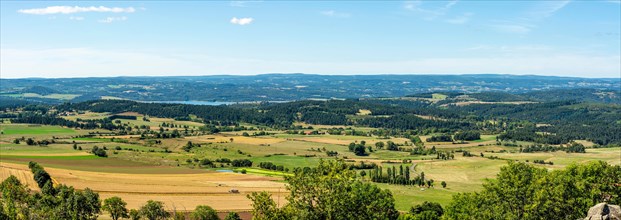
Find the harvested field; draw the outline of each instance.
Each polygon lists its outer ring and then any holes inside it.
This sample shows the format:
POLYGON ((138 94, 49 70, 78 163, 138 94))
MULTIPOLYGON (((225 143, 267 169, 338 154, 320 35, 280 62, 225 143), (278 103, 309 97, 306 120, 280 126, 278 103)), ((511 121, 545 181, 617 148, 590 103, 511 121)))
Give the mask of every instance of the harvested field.
POLYGON ((373 146, 377 142, 383 142, 392 141, 400 144, 411 141, 405 138, 400 138, 380 139, 373 137, 360 136, 340 135, 298 135, 284 134, 280 134, 275 136, 289 140, 300 141, 320 143, 326 144, 339 145, 348 145, 353 142, 361 141, 365 141, 367 146, 373 146))
POLYGON ((91 154, 87 155, 73 156, 41 156, 19 155, 4 155, 0 154, 0 159, 2 162, 19 164, 28 164, 29 161, 34 161, 46 167, 50 167, 62 169, 76 170, 96 172, 121 173, 128 174, 196 174, 208 172, 208 171, 201 169, 190 169, 177 167, 153 165, 135 161, 125 160, 114 158, 101 158, 91 154))
POLYGON ((233 139, 233 143, 245 144, 258 145, 264 145, 273 144, 285 141, 284 139, 268 137, 253 137, 237 136, 215 135, 203 135, 201 136, 186 137, 185 139, 198 143, 202 142, 209 143, 226 143, 231 142, 231 139, 233 139))
MULTIPOLYGON (((128 204, 128 208, 138 208, 150 199, 164 201, 168 209, 187 210, 192 210, 198 205, 208 205, 218 210, 251 210, 250 201, 245 196, 252 192, 267 191, 273 194, 275 200, 285 201, 284 196, 286 192, 284 183, 278 182, 279 178, 219 172, 214 172, 199 174, 126 174, 80 171, 45 167, 56 182, 69 185, 79 189, 89 188, 100 193, 102 199, 114 196, 118 196, 124 199, 128 204), (237 189, 240 193, 228 193, 232 189, 237 189), (276 195, 280 195, 279 199, 276 195)), ((38 190, 27 165, 0 162, 1 171, 0 178, 4 179, 11 175, 15 175, 23 181, 33 190, 38 190)))
POLYGON ((495 144, 497 142, 495 141, 484 141, 482 142, 469 142, 462 144, 458 144, 460 143, 453 144, 450 142, 429 142, 424 145, 428 147, 430 146, 434 146, 438 149, 453 149, 464 148, 475 147, 485 145, 495 144))

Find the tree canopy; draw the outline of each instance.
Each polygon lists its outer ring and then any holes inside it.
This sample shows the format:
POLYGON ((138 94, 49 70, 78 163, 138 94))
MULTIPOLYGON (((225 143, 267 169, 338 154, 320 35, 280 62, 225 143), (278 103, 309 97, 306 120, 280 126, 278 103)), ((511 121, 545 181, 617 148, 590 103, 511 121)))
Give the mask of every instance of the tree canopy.
POLYGON ((602 161, 585 164, 571 165, 562 170, 550 171, 520 162, 510 162, 508 166, 503 167, 495 180, 491 180, 484 184, 482 191, 473 193, 461 193, 454 196, 450 204, 445 211, 445 218, 450 219, 573 219, 583 218, 588 208, 598 203, 606 201, 613 204, 620 204, 621 189, 618 185, 621 181, 621 167, 610 165, 602 161))
POLYGON ((331 160, 327 161, 321 160, 317 167, 308 169, 294 169, 294 175, 286 178, 288 184, 287 189, 291 192, 287 198, 288 204, 279 209, 268 193, 254 193, 248 197, 253 201, 253 214, 256 219, 396 219, 399 215, 394 206, 394 199, 390 191, 380 189, 375 185, 363 182, 358 179, 355 171, 349 170, 348 166, 341 160, 331 160))
POLYGON ((120 197, 115 196, 104 200, 102 208, 102 210, 109 212, 110 215, 113 220, 117 220, 120 218, 129 218, 129 212, 126 207, 127 203, 120 198, 120 197))

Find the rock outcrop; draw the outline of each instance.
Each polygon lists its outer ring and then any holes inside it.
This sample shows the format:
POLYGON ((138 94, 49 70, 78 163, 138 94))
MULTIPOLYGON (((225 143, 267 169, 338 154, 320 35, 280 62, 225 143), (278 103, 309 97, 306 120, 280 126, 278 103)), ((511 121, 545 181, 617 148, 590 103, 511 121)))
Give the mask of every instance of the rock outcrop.
POLYGON ((621 207, 617 205, 610 205, 606 203, 599 203, 589 209, 587 216, 584 220, 621 220, 621 207))

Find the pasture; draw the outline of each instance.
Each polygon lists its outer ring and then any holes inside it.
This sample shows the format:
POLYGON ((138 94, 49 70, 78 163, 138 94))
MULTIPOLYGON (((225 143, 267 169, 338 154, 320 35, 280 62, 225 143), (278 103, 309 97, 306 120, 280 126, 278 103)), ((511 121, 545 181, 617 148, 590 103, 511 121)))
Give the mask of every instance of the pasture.
POLYGON ((437 93, 433 93, 432 95, 432 99, 437 100, 445 100, 448 96, 443 94, 437 93))
POLYGON ((0 124, 0 131, 5 135, 22 135, 20 136, 27 135, 43 135, 56 134, 60 135, 73 134, 77 133, 73 129, 60 127, 61 126, 34 125, 20 124, 0 124))
POLYGON ((110 116, 110 114, 108 113, 87 112, 81 112, 83 113, 75 114, 69 114, 61 117, 68 120, 77 121, 78 119, 87 120, 91 120, 102 119, 110 116))
MULTIPOLYGON (((131 208, 137 208, 149 199, 164 201, 168 209, 191 210, 198 204, 207 204, 218 210, 250 210, 250 202, 246 197, 247 193, 266 190, 282 202, 286 193, 283 177, 292 174, 258 168, 260 162, 269 162, 289 169, 316 166, 321 159, 335 159, 327 154, 328 150, 338 152, 337 157, 352 162, 374 163, 385 167, 398 166, 404 160, 411 160, 416 166, 412 176, 416 176, 424 172, 427 179, 435 179, 434 188, 383 184, 376 184, 393 192, 398 210, 407 211, 412 206, 427 201, 434 201, 446 205, 455 193, 478 191, 486 178, 494 178, 499 169, 510 160, 526 161, 543 160, 555 165, 535 165, 553 170, 575 163, 583 163, 594 160, 602 160, 612 164, 621 164, 621 148, 587 149, 587 153, 544 152, 518 153, 519 148, 496 145, 495 135, 482 135, 481 140, 463 143, 439 142, 426 142, 427 136, 421 136, 425 147, 454 152, 455 160, 437 160, 435 155, 412 155, 407 151, 376 150, 374 143, 392 141, 401 145, 411 141, 405 138, 343 135, 311 135, 287 134, 282 131, 268 131, 275 134, 260 136, 243 136, 241 131, 176 138, 158 139, 161 143, 156 144, 137 135, 76 137, 96 130, 77 130, 55 126, 37 126, 22 124, 1 124, 2 136, 0 140, 0 180, 14 174, 33 188, 32 175, 26 166, 29 161, 36 161, 45 167, 56 182, 73 186, 80 189, 88 187, 100 193, 102 198, 121 196, 131 208), (205 159, 215 161, 222 158, 231 159, 247 159, 253 162, 253 167, 233 167, 225 163, 215 163, 213 167, 200 165, 198 161, 205 159), (363 141, 374 150, 368 156, 357 156, 348 150, 349 143, 363 141), (51 144, 43 146, 16 144, 12 140, 23 137, 28 138, 54 140, 51 144), (108 158, 97 157, 89 152, 95 146, 107 149, 108 158), (200 145, 186 152, 183 148, 188 142, 200 145), (459 150, 466 150, 475 156, 463 157, 459 150), (239 194, 227 192, 232 188, 240 190, 239 194), (440 181, 448 183, 446 188, 441 188, 440 181), (218 170, 234 170, 239 173, 217 171, 218 170), (488 159, 491 155, 500 159, 488 159), (74 144, 82 149, 73 149, 74 144), (243 169, 247 174, 240 174, 243 169)), ((150 122, 139 120, 120 120, 133 125, 145 125, 157 128, 162 122, 182 125, 201 126, 193 122, 182 122, 171 119, 150 118, 150 122)), ((102 113, 85 113, 80 115, 66 116, 75 120, 85 117, 96 118, 108 116, 102 113)), ((339 126, 311 125, 316 129, 323 130, 339 126)), ((258 130, 246 131, 251 134, 258 130)))

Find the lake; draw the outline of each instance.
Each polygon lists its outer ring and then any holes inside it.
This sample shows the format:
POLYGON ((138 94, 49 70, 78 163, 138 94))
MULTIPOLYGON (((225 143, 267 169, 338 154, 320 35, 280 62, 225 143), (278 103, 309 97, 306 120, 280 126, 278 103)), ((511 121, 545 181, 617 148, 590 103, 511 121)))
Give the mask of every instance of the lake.
POLYGON ((274 103, 282 103, 291 102, 289 101, 244 101, 236 102, 216 101, 139 101, 137 102, 150 103, 154 103, 175 104, 179 104, 200 105, 207 105, 214 106, 223 105, 244 104, 258 104, 263 102, 274 103))
POLYGON ((236 102, 229 102, 211 101, 141 101, 139 102, 150 103, 156 103, 175 104, 180 104, 199 105, 208 105, 212 106, 225 105, 229 105, 238 103, 236 102))

